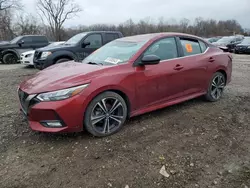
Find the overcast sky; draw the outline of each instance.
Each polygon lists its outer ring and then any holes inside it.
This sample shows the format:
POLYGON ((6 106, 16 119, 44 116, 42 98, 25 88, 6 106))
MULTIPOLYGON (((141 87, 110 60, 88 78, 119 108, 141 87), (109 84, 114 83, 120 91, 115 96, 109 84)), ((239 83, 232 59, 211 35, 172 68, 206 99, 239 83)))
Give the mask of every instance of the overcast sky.
MULTIPOLYGON (((197 17, 209 18, 218 19, 236 19, 244 27, 250 28, 250 0, 74 0, 79 4, 83 10, 83 12, 79 13, 79 16, 71 20, 67 21, 66 26, 88 25, 92 24, 101 23, 110 23, 117 24, 125 21, 131 18, 135 21, 149 17, 153 18, 156 22, 160 17, 162 17, 167 20, 170 19, 174 19, 178 20, 182 18, 187 18, 191 20, 197 17)), ((35 13, 36 8, 36 0, 22 0, 24 5, 25 9, 32 13, 35 13)))

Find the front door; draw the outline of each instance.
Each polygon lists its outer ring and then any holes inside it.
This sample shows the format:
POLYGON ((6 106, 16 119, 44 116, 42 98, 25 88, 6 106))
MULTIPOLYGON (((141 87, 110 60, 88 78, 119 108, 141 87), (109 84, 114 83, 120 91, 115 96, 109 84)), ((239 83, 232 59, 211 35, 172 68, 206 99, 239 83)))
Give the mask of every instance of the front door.
POLYGON ((103 45, 103 41, 102 36, 101 34, 91 34, 87 36, 81 43, 80 47, 77 51, 77 55, 80 62, 81 61, 87 57, 89 55, 99 48, 103 45))
POLYGON ((159 40, 151 45, 144 53, 142 56, 147 55, 157 55, 161 60, 159 64, 155 65, 145 66, 145 69, 136 68, 137 75, 136 76, 137 88, 136 93, 137 91, 137 96, 141 96, 138 99, 139 104, 142 108, 146 108, 157 103, 161 103, 174 98, 177 98, 183 94, 184 81, 181 77, 182 68, 178 67, 179 63, 179 54, 177 49, 176 40, 173 36, 172 38, 166 38, 159 40))

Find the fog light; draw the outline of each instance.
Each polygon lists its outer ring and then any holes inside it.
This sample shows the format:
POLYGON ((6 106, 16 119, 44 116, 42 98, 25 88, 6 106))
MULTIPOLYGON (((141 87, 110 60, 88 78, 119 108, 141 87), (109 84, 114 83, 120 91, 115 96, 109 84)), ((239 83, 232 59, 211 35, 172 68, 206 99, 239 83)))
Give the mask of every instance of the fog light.
POLYGON ((59 121, 45 121, 41 123, 47 127, 56 128, 63 127, 62 123, 59 121))

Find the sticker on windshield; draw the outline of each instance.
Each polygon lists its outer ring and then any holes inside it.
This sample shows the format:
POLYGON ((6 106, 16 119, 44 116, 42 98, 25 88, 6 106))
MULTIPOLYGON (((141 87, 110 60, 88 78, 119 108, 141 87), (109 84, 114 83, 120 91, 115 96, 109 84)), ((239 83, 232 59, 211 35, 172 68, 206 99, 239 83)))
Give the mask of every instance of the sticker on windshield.
POLYGON ((186 51, 189 53, 192 53, 193 51, 192 45, 190 44, 186 44, 185 47, 186 47, 186 51))
POLYGON ((118 64, 119 62, 123 62, 119 59, 109 57, 104 61, 106 62, 114 64, 118 64))

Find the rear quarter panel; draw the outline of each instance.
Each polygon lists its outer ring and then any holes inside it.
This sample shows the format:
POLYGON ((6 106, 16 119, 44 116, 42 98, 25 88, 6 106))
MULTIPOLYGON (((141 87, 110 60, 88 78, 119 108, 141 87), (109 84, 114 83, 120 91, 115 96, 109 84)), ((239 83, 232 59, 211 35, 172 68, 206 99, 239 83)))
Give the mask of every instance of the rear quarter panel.
POLYGON ((210 51, 211 57, 214 57, 215 61, 210 63, 209 62, 208 70, 210 74, 209 74, 211 79, 213 75, 213 74, 219 71, 223 71, 226 72, 227 79, 227 83, 229 83, 231 81, 232 69, 232 57, 230 53, 224 52, 221 50, 217 48, 211 48, 210 51))

